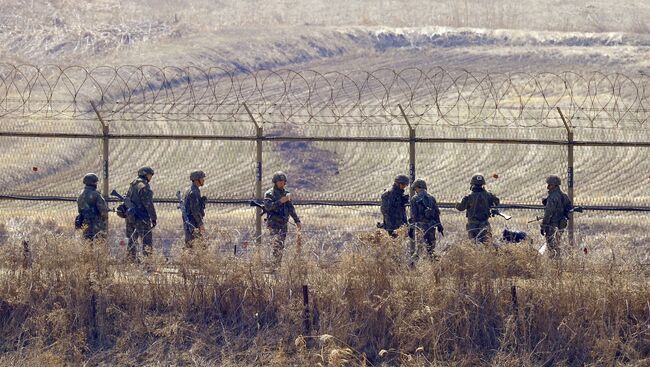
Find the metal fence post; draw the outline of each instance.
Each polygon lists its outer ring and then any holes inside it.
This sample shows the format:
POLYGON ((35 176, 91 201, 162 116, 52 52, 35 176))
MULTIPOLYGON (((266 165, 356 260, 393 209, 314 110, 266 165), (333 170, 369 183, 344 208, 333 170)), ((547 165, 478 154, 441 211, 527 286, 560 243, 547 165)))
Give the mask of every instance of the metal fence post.
MULTIPOLYGON (((102 185, 102 195, 105 199, 109 199, 109 128, 108 124, 104 121, 96 105, 93 101, 90 101, 91 106, 96 114, 102 126, 102 135, 103 133, 102 142, 102 176, 103 180, 102 185)), ((107 235, 108 233, 108 227, 107 229, 107 235)))
MULTIPOLYGON (((402 115, 408 126, 409 130, 409 176, 412 183, 415 179, 416 173, 416 166, 415 159, 416 151, 415 147, 416 141, 416 134, 415 130, 412 126, 401 104, 397 104, 400 110, 402 115)), ((411 190, 411 197, 413 194, 413 190, 411 190)))
MULTIPOLYGON (((557 110, 564 124, 567 131, 567 156, 568 160, 567 173, 567 193, 572 203, 574 203, 574 133, 571 126, 567 121, 559 106, 557 110)), ((568 223, 568 230, 569 244, 572 250, 575 246, 575 240, 574 229, 575 227, 573 215, 570 215, 568 223)))
MULTIPOLYGON (((415 157, 416 151, 415 147, 416 141, 416 135, 415 130, 412 126, 401 104, 398 104, 401 113, 409 129, 409 175, 410 181, 412 184, 415 180, 416 174, 416 168, 415 157)), ((413 227, 412 230, 413 235, 410 240, 411 256, 415 256, 417 253, 417 228, 413 227)), ((415 194, 411 184, 410 192, 411 197, 415 194)))
MULTIPOLYGON (((245 109, 256 128, 256 171, 255 194, 257 200, 262 200, 262 153, 263 133, 263 129, 257 122, 246 103, 242 103, 245 109)), ((262 214, 260 208, 256 208, 255 215, 255 220, 256 228, 255 235, 257 245, 261 244, 262 226, 262 214)))

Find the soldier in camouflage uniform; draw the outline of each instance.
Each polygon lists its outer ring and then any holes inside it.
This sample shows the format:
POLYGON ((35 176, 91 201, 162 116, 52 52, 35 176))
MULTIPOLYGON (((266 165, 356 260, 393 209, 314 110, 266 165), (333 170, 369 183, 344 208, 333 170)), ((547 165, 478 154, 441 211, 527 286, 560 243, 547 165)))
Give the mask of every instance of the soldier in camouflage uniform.
POLYGON ((105 238, 108 219, 108 207, 105 200, 97 190, 97 186, 99 179, 97 175, 93 173, 84 175, 83 182, 85 186, 77 200, 79 217, 78 225, 80 225, 84 228, 83 233, 84 238, 92 240, 96 238, 105 238))
POLYGON ((264 201, 264 207, 267 212, 267 226, 273 239, 273 255, 275 259, 276 267, 280 265, 288 228, 289 217, 292 217, 299 231, 301 228, 301 222, 291 201, 291 193, 285 189, 287 177, 283 172, 277 172, 272 176, 273 187, 266 191, 264 201))
POLYGON ((203 220, 205 213, 205 204, 206 198, 201 196, 200 188, 204 185, 206 176, 204 172, 199 170, 191 173, 190 178, 192 184, 190 188, 186 193, 184 197, 185 212, 188 220, 184 225, 186 247, 191 248, 192 246, 191 241, 197 238, 201 238, 205 232, 205 228, 203 220))
POLYGON ((130 258, 135 261, 137 257, 136 241, 141 237, 143 246, 142 252, 143 256, 149 256, 152 252, 153 238, 152 231, 157 223, 157 217, 153 202, 153 193, 149 184, 154 174, 153 168, 147 167, 143 167, 138 170, 138 178, 131 183, 125 198, 125 204, 128 208, 126 222, 126 234, 129 239, 128 244, 128 249, 130 258))
POLYGON ((559 242, 562 234, 566 228, 572 205, 568 196, 560 190, 561 180, 558 176, 549 176, 546 180, 548 192, 548 197, 542 201, 545 207, 544 216, 542 220, 540 231, 545 238, 549 252, 549 256, 554 257, 558 256, 560 252, 559 242))
POLYGON ((484 189, 485 179, 483 175, 477 174, 472 177, 470 184, 471 193, 463 198, 461 202, 456 205, 456 209, 460 211, 466 211, 466 216, 468 221, 466 228, 469 238, 485 244, 489 242, 491 238, 491 228, 488 220, 491 214, 491 208, 499 204, 500 202, 499 198, 484 189))
MULTIPOLYGON (((427 185, 424 180, 418 179, 411 185, 416 194, 410 200, 410 211, 411 217, 409 221, 413 230, 409 230, 409 235, 412 239, 416 235, 424 240, 427 252, 430 258, 434 258, 434 251, 436 239, 435 233, 436 229, 442 234, 444 230, 440 218, 440 211, 437 205, 435 198, 427 192, 427 185)), ((412 241, 411 249, 411 257, 417 257, 415 242, 412 241)))
POLYGON ((398 175, 395 179, 392 188, 384 192, 381 197, 382 201, 381 208, 381 212, 383 216, 383 228, 387 231, 390 236, 395 238, 397 235, 394 231, 407 223, 406 211, 405 207, 409 200, 409 196, 405 193, 405 189, 408 187, 410 180, 406 175, 398 175))

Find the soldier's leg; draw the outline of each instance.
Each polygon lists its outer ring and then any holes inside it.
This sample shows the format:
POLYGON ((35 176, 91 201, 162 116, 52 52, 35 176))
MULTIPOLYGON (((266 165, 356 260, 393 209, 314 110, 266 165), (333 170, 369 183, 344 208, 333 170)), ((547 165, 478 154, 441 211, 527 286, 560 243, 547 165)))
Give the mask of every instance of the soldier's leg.
POLYGON ((414 223, 409 226, 408 233, 409 240, 408 249, 408 255, 411 260, 411 266, 413 261, 417 256, 417 238, 421 237, 421 232, 417 224, 414 223))
POLYGON ((107 236, 107 232, 105 227, 100 223, 99 222, 95 224, 94 229, 94 239, 97 240, 106 240, 107 236))
POLYGON ((427 226, 426 232, 424 234, 424 238, 426 245, 427 254, 428 254, 430 258, 434 258, 434 251, 436 244, 436 238, 435 231, 436 227, 429 225, 431 226, 427 226))
POLYGON ((478 229, 479 227, 477 238, 478 241, 484 244, 487 244, 491 242, 492 235, 491 234, 491 227, 488 222, 484 222, 479 224, 478 229))
POLYGON ((272 252, 276 265, 279 266, 281 262, 282 258, 283 251, 287 233, 287 225, 283 226, 277 226, 271 228, 271 233, 273 240, 273 245, 272 252))
POLYGON ((143 247, 142 252, 144 256, 148 256, 152 254, 153 248, 153 234, 152 227, 149 221, 140 221, 138 224, 138 230, 142 239, 143 247))
POLYGON ((95 233, 91 224, 88 224, 83 226, 83 237, 86 239, 93 240, 95 235, 95 233))
POLYGON ((136 248, 136 244, 138 236, 138 233, 135 226, 134 222, 127 220, 126 223, 126 229, 125 233, 128 240, 128 247, 127 245, 128 253, 128 257, 135 262, 137 253, 136 248))
POLYGON ((469 239, 475 241, 479 235, 480 233, 480 228, 477 223, 467 223, 466 228, 467 234, 469 239))
POLYGON ((185 233, 185 248, 191 248, 193 247, 192 242, 194 240, 194 236, 193 236, 191 231, 186 228, 184 229, 185 233))

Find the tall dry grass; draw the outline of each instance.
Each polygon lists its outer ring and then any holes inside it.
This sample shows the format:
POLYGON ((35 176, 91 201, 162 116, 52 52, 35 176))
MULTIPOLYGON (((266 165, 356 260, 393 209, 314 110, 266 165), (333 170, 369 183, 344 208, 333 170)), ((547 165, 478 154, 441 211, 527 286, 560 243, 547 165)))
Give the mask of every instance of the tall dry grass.
POLYGON ((215 242, 188 252, 178 251, 172 264, 157 256, 141 265, 131 265, 111 256, 106 246, 88 244, 52 231, 31 239, 27 246, 18 241, 4 243, 0 259, 0 365, 23 366, 95 365, 288 366, 318 365, 329 366, 537 366, 620 365, 643 366, 650 364, 650 285, 642 268, 616 260, 592 259, 588 256, 572 256, 556 262, 540 256, 524 244, 496 250, 460 243, 450 248, 437 263, 421 260, 413 270, 405 264, 405 244, 377 233, 358 236, 356 246, 336 257, 336 261, 325 261, 309 255, 309 249, 287 249, 282 267, 275 273, 269 270, 265 247, 246 258, 218 253, 215 242), (309 303, 304 307, 303 286, 308 285, 309 303))

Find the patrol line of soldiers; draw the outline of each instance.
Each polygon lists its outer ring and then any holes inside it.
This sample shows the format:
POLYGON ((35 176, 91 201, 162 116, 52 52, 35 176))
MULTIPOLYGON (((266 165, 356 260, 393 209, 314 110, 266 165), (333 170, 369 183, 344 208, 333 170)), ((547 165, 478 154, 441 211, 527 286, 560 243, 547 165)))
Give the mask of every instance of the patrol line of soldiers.
MULTIPOLYGON (((415 180, 411 186, 415 194, 411 197, 404 192, 411 181, 406 175, 397 175, 392 188, 383 193, 381 208, 383 219, 381 226, 393 237, 397 237, 396 230, 405 225, 409 225, 408 235, 413 239, 420 238, 425 242, 428 255, 433 259, 436 240, 436 230, 444 236, 444 229, 435 197, 428 193, 426 182, 421 179, 415 180), (410 205, 410 220, 406 214, 406 204, 410 205)), ((150 167, 143 167, 138 170, 138 177, 131 183, 122 204, 116 209, 117 214, 126 220, 126 233, 130 258, 136 260, 138 238, 142 240, 142 252, 145 257, 151 254, 153 241, 152 230, 157 224, 157 216, 153 201, 153 192, 149 186, 155 171, 150 167)), ((288 229, 289 218, 293 219, 297 229, 301 230, 301 222, 293 204, 290 192, 286 189, 287 177, 283 172, 277 172, 272 177, 273 187, 265 192, 263 208, 267 216, 266 223, 273 240, 273 256, 278 265, 281 260, 288 229)), ((469 238, 485 244, 492 238, 489 219, 492 214, 492 209, 500 203, 499 198, 485 189, 485 177, 479 174, 472 176, 470 183, 470 193, 455 206, 458 211, 466 211, 467 223, 466 227, 469 238)), ((83 178, 84 189, 78 198, 78 216, 75 222, 77 228, 83 228, 84 238, 93 239, 105 236, 109 211, 105 200, 97 190, 98 176, 91 172, 83 178)), ((572 207, 568 196, 560 190, 561 180, 556 176, 549 176, 546 180, 549 196, 544 200, 545 212, 540 229, 552 253, 557 253, 560 237, 567 225, 567 220, 572 207)), ((186 247, 191 247, 194 240, 202 237, 205 232, 204 222, 206 197, 201 196, 200 188, 205 184, 206 176, 203 171, 195 171, 190 174, 191 187, 185 193, 183 201, 183 223, 186 247)), ((410 255, 416 256, 415 241, 411 241, 410 255)))
MULTIPOLYGON (((126 220, 126 235, 128 239, 128 253, 131 260, 137 260, 137 241, 141 239, 143 257, 152 253, 153 237, 152 232, 157 223, 157 216, 153 201, 153 192, 150 186, 155 171, 150 167, 143 167, 138 170, 138 177, 130 183, 128 192, 123 198, 123 203, 116 208, 116 213, 126 220)), ((286 189, 287 177, 283 172, 277 172, 272 177, 273 186, 264 195, 264 210, 267 216, 266 220, 267 226, 273 238, 273 255, 278 265, 281 260, 288 229, 289 217, 293 219, 297 228, 301 230, 301 222, 291 201, 291 193, 286 189)), ((105 237, 109 210, 105 200, 97 190, 98 176, 92 172, 83 177, 84 189, 78 198, 78 215, 75 221, 76 228, 83 228, 83 237, 92 240, 105 237)), ((205 232, 204 222, 206 197, 201 195, 200 188, 205 185, 206 176, 203 171, 195 171, 190 174, 191 186, 186 192, 182 201, 183 221, 186 247, 191 248, 195 240, 201 238, 205 232)))
MULTIPOLYGON (((419 238, 425 242, 428 255, 433 259, 436 240, 436 230, 444 236, 444 229, 440 217, 440 211, 434 197, 427 192, 427 185, 425 181, 420 179, 414 181, 411 186, 415 193, 411 198, 404 192, 410 182, 409 176, 399 175, 395 178, 393 186, 382 195, 381 211, 383 216, 383 222, 377 225, 385 229, 391 237, 397 237, 396 230, 402 226, 409 225, 408 234, 411 239, 419 238), (407 202, 410 204, 410 219, 407 220, 406 209, 407 202)), ((465 211, 467 220, 466 228, 469 239, 485 244, 491 242, 491 230, 489 218, 494 215, 493 209, 500 204, 500 198, 485 189, 486 182, 483 175, 477 174, 472 177, 470 183, 470 193, 462 198, 455 208, 460 211, 465 211)), ((559 244, 561 236, 567 226, 568 219, 573 206, 568 196, 560 190, 561 180, 558 176, 549 176, 546 180, 548 195, 543 201, 545 209, 540 228, 540 232, 545 238, 550 255, 555 257, 559 252, 559 244)), ((410 253, 412 257, 416 256, 416 241, 410 241, 410 253)))

